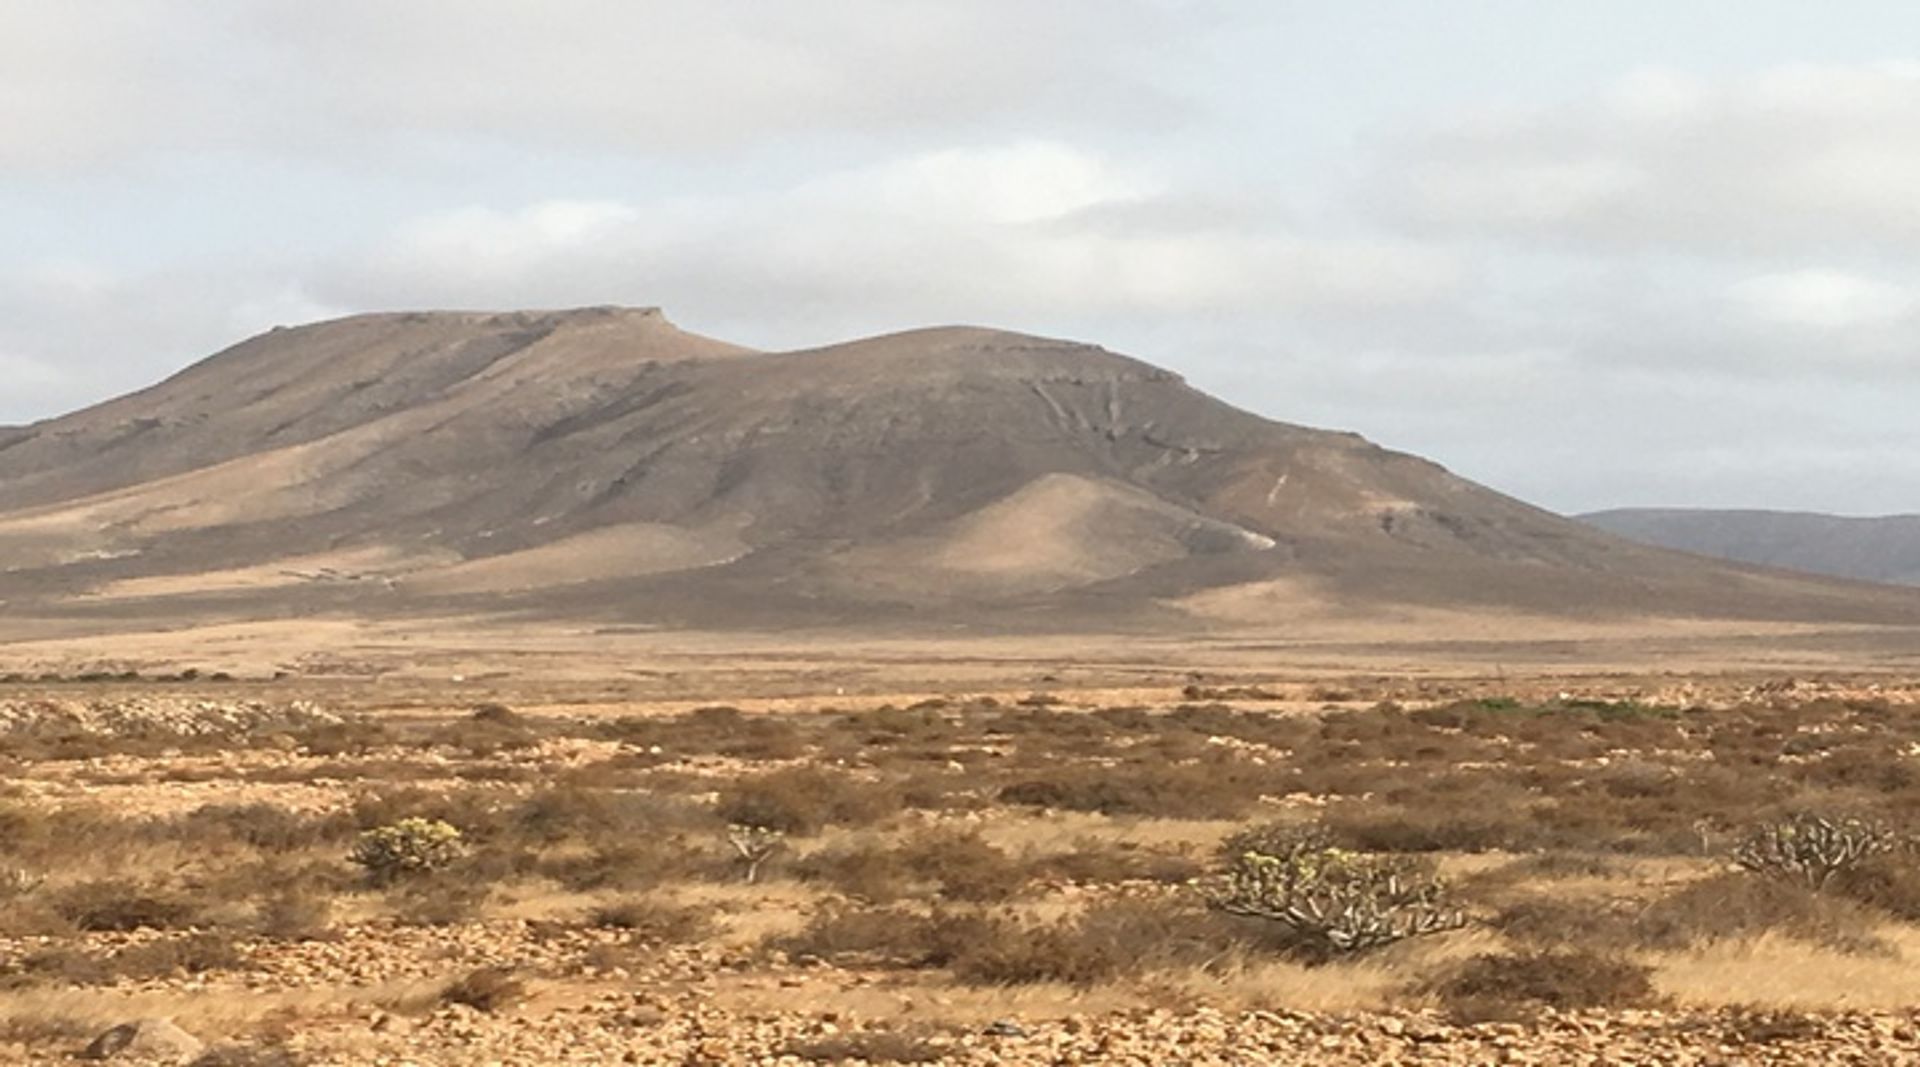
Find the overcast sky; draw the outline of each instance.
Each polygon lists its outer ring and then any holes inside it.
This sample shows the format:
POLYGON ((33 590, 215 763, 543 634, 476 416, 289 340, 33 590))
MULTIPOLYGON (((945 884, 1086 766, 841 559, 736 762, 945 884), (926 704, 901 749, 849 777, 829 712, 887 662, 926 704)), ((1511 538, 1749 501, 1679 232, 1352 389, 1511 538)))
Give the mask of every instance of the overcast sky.
POLYGON ((363 310, 658 304, 682 327, 765 348, 799 347, 910 326, 964 321, 1094 341, 1171 368, 1227 400, 1278 419, 1353 430, 1559 511, 1628 505, 1750 506, 1869 513, 1920 510, 1920 5, 1892 0, 1045 0, 0 0, 0 423, 43 418, 142 386, 259 329, 363 310))

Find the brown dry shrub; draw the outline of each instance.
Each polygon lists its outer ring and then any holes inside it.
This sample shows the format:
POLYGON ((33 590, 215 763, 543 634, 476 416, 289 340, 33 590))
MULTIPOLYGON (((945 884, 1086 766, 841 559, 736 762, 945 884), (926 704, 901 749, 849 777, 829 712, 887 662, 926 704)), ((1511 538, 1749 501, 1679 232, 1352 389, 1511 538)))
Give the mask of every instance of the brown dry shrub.
POLYGON ((1052 923, 992 915, 960 947, 950 964, 955 979, 972 984, 1010 985, 1051 982, 1088 986, 1117 977, 1177 967, 1207 966, 1232 956, 1245 946, 1230 924, 1192 904, 1160 899, 1124 898, 1095 905, 1076 915, 1052 923))
POLYGON ((675 944, 696 942, 709 935, 715 926, 712 913, 701 909, 675 905, 644 897, 625 899, 596 908, 588 916, 589 925, 626 931, 632 941, 653 944, 675 944))
POLYGON ((987 903, 1003 901, 1015 895, 1027 884, 1027 871, 1002 850, 982 839, 977 833, 936 830, 922 830, 900 843, 899 852, 906 867, 916 878, 936 884, 939 897, 956 902, 987 903))
POLYGON ((727 824, 761 827, 797 835, 812 834, 829 825, 864 826, 878 822, 901 809, 901 800, 897 787, 890 783, 866 781, 846 772, 817 767, 793 767, 734 781, 721 791, 717 812, 727 824))
POLYGON ((199 975, 212 972, 242 970, 250 965, 248 959, 231 936, 210 932, 202 932, 180 937, 160 938, 123 949, 110 958, 109 965, 119 976, 127 978, 155 978, 179 975, 199 975))
POLYGON ((458 876, 457 872, 439 872, 432 876, 411 880, 389 889, 385 895, 387 906, 395 922, 405 926, 442 927, 459 925, 478 919, 491 896, 489 886, 474 883, 458 876))
POLYGON ((324 892, 310 885, 295 883, 267 896, 256 905, 254 929, 260 936, 276 941, 297 942, 324 940, 332 935, 333 899, 324 892))
POLYGON ((711 847, 677 834, 660 837, 638 835, 624 842, 601 844, 585 852, 567 852, 541 857, 536 869, 575 891, 613 890, 636 891, 650 889, 679 879, 717 877, 726 865, 723 858, 711 847))
POLYGON ((1452 1016, 1466 1021, 1523 1015, 1538 1009, 1567 1010, 1628 1008, 1648 1005, 1657 1000, 1650 967, 1621 957, 1583 951, 1530 951, 1475 956, 1452 968, 1427 986, 1452 1016))
POLYGON ((79 930, 76 924, 42 893, 29 896, 14 896, 0 904, 0 937, 53 937, 70 936, 79 930))
POLYGON ((807 854, 788 865, 793 875, 805 882, 823 882, 849 897, 875 904, 889 904, 910 895, 915 887, 915 876, 898 852, 881 844, 868 842, 820 850, 807 854))
POLYGON ((1833 748, 1822 756, 1796 767, 1796 776, 1810 785, 1833 788, 1856 789, 1874 793, 1895 794, 1911 791, 1920 785, 1920 773, 1901 749, 1888 742, 1880 741, 1833 748))
POLYGON ((649 793, 588 787, 569 782, 533 793, 505 815, 508 834, 535 844, 548 845, 568 840, 619 846, 638 838, 655 838, 665 831, 688 831, 714 828, 712 816, 690 802, 649 793))
POLYGON ((1649 904, 1634 921, 1635 934, 1648 948, 1681 949, 1706 943, 1753 938, 1770 933, 1823 945, 1843 952, 1875 955, 1889 950, 1872 932, 1872 914, 1858 905, 1835 896, 1817 893, 1803 885, 1730 871, 1693 882, 1649 904))
POLYGON ((342 840, 352 832, 352 826, 342 819, 317 817, 269 803, 253 803, 241 805, 206 805, 173 821, 168 829, 174 838, 203 847, 211 840, 227 840, 257 851, 286 853, 326 846, 342 840))
POLYGON ((55 946, 19 952, 0 960, 0 989, 16 990, 45 986, 75 987, 106 984, 116 977, 107 957, 70 946, 55 946))
POLYGON ((1535 843, 1539 825, 1524 806, 1480 796, 1460 799, 1433 797, 1402 807, 1363 802, 1332 806, 1323 819, 1327 831, 1340 845, 1357 851, 1379 853, 1476 852, 1527 847, 1535 843))
POLYGON ((900 909, 832 908, 816 914, 802 931, 772 944, 795 957, 813 957, 850 965, 880 965, 916 968, 949 967, 957 980, 973 984, 1008 985, 1049 982, 1089 985, 1120 975, 1184 966, 1205 966, 1225 959, 1251 945, 1238 927, 1192 904, 1160 899, 1124 899, 1101 904, 1061 920, 1041 921, 1002 912, 965 911, 922 913, 900 909))
POLYGON ((1204 865, 1191 855, 1129 842, 1115 842, 1083 837, 1064 851, 1035 858, 1030 864, 1033 876, 1040 879, 1064 881, 1079 885, 1096 885, 1143 881, 1172 885, 1183 884, 1203 874, 1204 865))
POLYGON ((295 744, 308 755, 325 758, 345 756, 352 757, 364 756, 376 749, 396 744, 402 741, 398 733, 377 719, 357 718, 345 722, 317 725, 297 731, 292 735, 295 744))
POLYGON ((356 833, 394 824, 411 817, 448 823, 461 831, 463 840, 476 843, 507 836, 511 825, 512 794, 504 790, 473 787, 450 789, 431 789, 410 785, 402 785, 384 789, 367 791, 357 796, 350 811, 351 832, 356 833))
MULTIPOLYGON (((1620 861, 1607 855, 1581 851, 1551 849, 1524 855, 1506 863, 1463 876, 1456 883, 1463 896, 1492 905, 1559 901, 1562 897, 1542 898, 1534 891, 1542 883, 1554 883, 1578 879, 1614 879, 1623 875, 1625 870, 1620 861)), ((1581 904, 1585 902, 1576 900, 1570 904, 1581 904)))
POLYGON ((1500 909, 1489 924, 1508 938, 1526 945, 1550 948, 1575 948, 1593 951, 1621 952, 1639 946, 1642 940, 1636 929, 1635 914, 1630 905, 1598 899, 1530 896, 1515 901, 1500 909))
POLYGON ((995 916, 986 921, 972 937, 963 942, 949 965, 956 980, 975 985, 1013 985, 1052 982, 1089 986, 1120 972, 1124 956, 1112 954, 1110 944, 1082 941, 1076 924, 1069 920, 1044 923, 995 916))
POLYGON ((492 718, 471 717, 467 720, 445 725, 426 736, 426 742, 431 745, 453 749, 468 758, 483 759, 494 757, 502 753, 526 749, 537 745, 542 739, 540 734, 523 722, 507 722, 492 718))
POLYGON ((0 966, 0 988, 104 986, 117 981, 144 981, 201 975, 218 971, 236 971, 251 965, 232 937, 213 933, 197 933, 144 941, 104 954, 70 946, 51 947, 18 954, 0 966))
POLYGON ((1271 791, 1278 780, 1271 770, 1230 756, 1213 756, 1199 762, 1171 764, 1161 761, 1131 762, 1109 767, 1067 764, 1041 775, 1014 782, 997 793, 1002 803, 1120 816, 1125 815, 1168 818, 1233 818, 1244 814, 1263 794, 1271 791))
POLYGON ((473 706, 468 717, 471 721, 503 726, 525 726, 531 723, 529 719, 507 705, 496 702, 487 702, 473 706))
POLYGON ((1852 867, 1838 871, 1826 888, 1847 899, 1881 911, 1904 921, 1920 921, 1920 859, 1910 851, 1871 857, 1852 867))
POLYGON ((171 930, 193 925, 201 910, 192 898, 175 890, 127 879, 107 879, 73 884, 53 893, 51 901, 54 910, 85 932, 126 932, 140 929, 171 930))
POLYGON ((895 747, 916 746, 927 750, 950 744, 962 736, 963 727, 951 719, 939 707, 917 706, 905 709, 888 706, 866 712, 848 715, 834 725, 854 735, 861 745, 895 747))
POLYGON ((622 718, 598 725, 597 736, 617 740, 644 752, 657 747, 666 755, 709 754, 754 761, 776 761, 798 759, 808 753, 806 733, 789 716, 749 715, 729 706, 709 706, 674 717, 639 716, 622 718))
POLYGON ((934 912, 930 915, 899 908, 862 908, 835 906, 816 912, 799 932, 775 940, 771 945, 796 958, 810 957, 846 964, 868 964, 913 968, 935 967, 948 965, 965 946, 989 931, 993 922, 982 914, 934 912))

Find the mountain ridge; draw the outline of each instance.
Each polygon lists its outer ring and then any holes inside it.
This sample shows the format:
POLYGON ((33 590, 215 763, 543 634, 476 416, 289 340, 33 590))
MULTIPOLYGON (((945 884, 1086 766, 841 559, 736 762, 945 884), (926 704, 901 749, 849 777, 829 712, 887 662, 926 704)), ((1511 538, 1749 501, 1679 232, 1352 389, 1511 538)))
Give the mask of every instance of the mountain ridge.
POLYGON ((1612 533, 1662 547, 1741 562, 1866 581, 1920 586, 1920 514, 1873 516, 1843 516, 1816 512, 1755 509, 1621 508, 1583 514, 1576 518, 1612 533))
POLYGON ((1178 374, 1095 345, 978 327, 934 327, 785 352, 761 352, 679 329, 658 309, 598 308, 539 312, 392 312, 278 329, 236 344, 149 388, 26 428, 0 448, 0 600, 71 612, 517 612, 732 627, 779 619, 1050 617, 1108 626, 1129 619, 1284 623, 1313 613, 1431 609, 1559 614, 1625 613, 1776 618, 1920 619, 1920 600, 1894 592, 1724 567, 1618 540, 1349 433, 1269 420, 1194 389, 1178 374))

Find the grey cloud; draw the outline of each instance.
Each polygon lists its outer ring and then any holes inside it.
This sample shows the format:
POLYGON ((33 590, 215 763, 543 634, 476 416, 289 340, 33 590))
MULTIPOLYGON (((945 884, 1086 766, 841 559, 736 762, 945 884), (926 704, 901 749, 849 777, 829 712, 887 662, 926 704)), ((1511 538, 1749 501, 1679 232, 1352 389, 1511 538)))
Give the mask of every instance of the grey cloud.
POLYGON ((1153 316, 1204 314, 1369 313, 1447 299, 1458 285, 1458 266, 1445 251, 1389 238, 1318 238, 1278 228, 1230 228, 1165 216, 1154 226, 1088 226, 1084 221, 1108 211, 1142 212, 1154 205, 1162 179, 1156 172, 1062 145, 1030 141, 968 150, 943 150, 832 173, 749 200, 688 197, 662 203, 554 202, 507 210, 468 209, 421 221, 383 248, 329 273, 318 292, 329 302, 356 305, 383 299, 422 303, 591 299, 665 303, 680 314, 728 321, 750 307, 758 335, 959 320, 1008 325, 1098 323, 1153 316))
POLYGON ((1920 66, 1890 65, 1875 67, 1790 67, 1719 85, 1668 74, 1644 73, 1622 83, 1604 98, 1587 104, 1459 122, 1401 139, 1379 161, 1373 189, 1374 204, 1406 225, 1437 233, 1477 233, 1557 243, 1589 253, 1669 249, 1733 256, 1904 251, 1920 240, 1920 203, 1909 193, 1920 181, 1920 66))
POLYGON ((992 0, 957 5, 929 0, 852 0, 831 4, 767 4, 738 0, 551 0, 416 0, 410 3, 207 0, 189 5, 106 0, 63 8, 59 18, 22 4, 0 16, 0 161, 20 166, 73 166, 140 151, 225 149, 366 159, 369 152, 398 157, 459 137, 648 154, 732 147, 809 131, 842 130, 868 135, 894 130, 961 129, 1017 114, 1102 126, 1153 126, 1181 120, 1190 106, 1152 76, 1160 59, 1198 31, 1198 7, 1137 0, 1077 0, 1041 5, 992 0))

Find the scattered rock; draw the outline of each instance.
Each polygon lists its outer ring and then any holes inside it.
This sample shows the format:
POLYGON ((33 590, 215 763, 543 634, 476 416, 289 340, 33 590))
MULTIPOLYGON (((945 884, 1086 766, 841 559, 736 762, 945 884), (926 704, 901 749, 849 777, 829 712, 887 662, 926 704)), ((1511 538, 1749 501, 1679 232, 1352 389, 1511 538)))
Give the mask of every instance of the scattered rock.
POLYGON ((203 1042, 165 1018, 155 1018, 127 1022, 108 1029, 96 1037, 82 1053, 82 1058, 93 1060, 121 1059, 154 1061, 170 1064, 184 1064, 201 1054, 204 1048, 203 1042))
POLYGON ((81 733, 104 737, 237 737, 337 724, 343 717, 301 701, 278 704, 256 701, 219 701, 163 697, 143 696, 114 699, 80 700, 0 700, 0 732, 31 735, 81 733))

